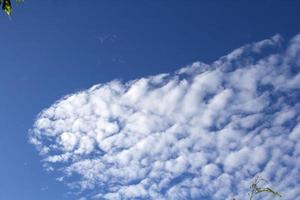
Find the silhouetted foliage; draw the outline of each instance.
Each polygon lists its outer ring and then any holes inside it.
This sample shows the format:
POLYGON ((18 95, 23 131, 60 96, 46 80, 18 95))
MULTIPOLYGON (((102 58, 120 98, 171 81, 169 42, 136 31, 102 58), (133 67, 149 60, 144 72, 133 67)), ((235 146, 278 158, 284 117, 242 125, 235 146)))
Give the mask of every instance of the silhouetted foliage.
MULTIPOLYGON (((0 0, 0 6, 1 6, 3 11, 7 13, 6 14, 10 16, 12 11, 12 7, 11 0, 0 0)), ((16 0, 16 3, 20 3, 24 1, 23 0, 16 0)))

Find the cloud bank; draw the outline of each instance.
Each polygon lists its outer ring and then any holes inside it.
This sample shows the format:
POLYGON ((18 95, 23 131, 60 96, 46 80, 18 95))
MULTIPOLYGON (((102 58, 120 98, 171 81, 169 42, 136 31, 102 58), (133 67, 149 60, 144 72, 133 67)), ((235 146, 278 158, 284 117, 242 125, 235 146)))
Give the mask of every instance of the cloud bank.
MULTIPOLYGON (((300 89, 300 35, 296 36, 286 44, 278 34, 271 38, 244 46, 210 64, 198 62, 172 73, 146 77, 123 83, 117 80, 93 86, 89 89, 66 96, 39 114, 30 133, 30 142, 35 145, 42 157, 45 168, 61 173, 58 180, 89 194, 83 199, 150 199, 161 200, 208 199, 215 200, 236 198, 245 199, 252 178, 258 173, 272 183, 278 191, 282 192, 285 200, 294 200, 300 197, 300 89)), ((262 199, 269 199, 267 195, 262 199)))

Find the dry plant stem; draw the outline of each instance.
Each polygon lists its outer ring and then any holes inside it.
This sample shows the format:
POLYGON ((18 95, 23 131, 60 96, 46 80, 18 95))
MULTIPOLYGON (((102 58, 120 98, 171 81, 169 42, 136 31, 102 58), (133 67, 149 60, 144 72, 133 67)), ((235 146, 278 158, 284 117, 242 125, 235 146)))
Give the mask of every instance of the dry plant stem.
MULTIPOLYGON (((258 184, 262 182, 263 182, 267 183, 268 182, 264 179, 258 176, 257 176, 252 183, 250 187, 251 191, 251 192, 248 193, 249 197, 249 200, 254 200, 255 195, 257 195, 257 194, 265 192, 270 193, 275 197, 282 197, 282 195, 278 192, 275 191, 268 187, 259 187, 258 184)), ((236 200, 234 197, 232 200, 236 200)))

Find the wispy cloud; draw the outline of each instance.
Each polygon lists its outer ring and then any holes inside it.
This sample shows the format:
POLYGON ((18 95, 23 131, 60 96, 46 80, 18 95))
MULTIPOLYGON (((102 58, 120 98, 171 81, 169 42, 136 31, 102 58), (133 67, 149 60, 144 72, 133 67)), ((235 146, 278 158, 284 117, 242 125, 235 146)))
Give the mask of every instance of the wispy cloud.
POLYGON ((72 187, 90 191, 89 199, 172 199, 211 199, 216 200, 233 198, 244 199, 251 180, 257 173, 270 180, 284 196, 286 200, 294 200, 300 196, 300 153, 300 103, 300 35, 296 36, 286 45, 278 34, 272 38, 244 46, 210 64, 198 62, 172 73, 147 77, 123 83, 116 80, 108 83, 96 85, 89 89, 65 97, 40 113, 30 133, 30 142, 35 145, 43 158, 43 163, 47 169, 61 172, 61 179, 72 187))

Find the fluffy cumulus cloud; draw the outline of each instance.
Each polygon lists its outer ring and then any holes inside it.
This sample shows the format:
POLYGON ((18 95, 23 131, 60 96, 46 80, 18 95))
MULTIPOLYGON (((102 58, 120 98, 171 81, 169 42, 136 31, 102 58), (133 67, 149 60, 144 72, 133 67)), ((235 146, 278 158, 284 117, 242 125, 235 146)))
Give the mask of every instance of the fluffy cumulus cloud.
POLYGON ((286 200, 298 199, 300 195, 300 88, 300 35, 296 36, 286 43, 278 34, 271 38, 244 46, 210 64, 196 62, 173 73, 163 74, 137 79, 124 83, 117 80, 93 86, 89 89, 66 96, 39 114, 30 133, 30 142, 36 146, 42 157, 45 168, 60 173, 59 180, 88 194, 83 199, 106 199, 110 200, 143 199, 163 200, 206 199, 218 200, 234 198, 245 199, 251 179, 257 174, 269 180, 277 190, 282 192, 286 200))

